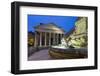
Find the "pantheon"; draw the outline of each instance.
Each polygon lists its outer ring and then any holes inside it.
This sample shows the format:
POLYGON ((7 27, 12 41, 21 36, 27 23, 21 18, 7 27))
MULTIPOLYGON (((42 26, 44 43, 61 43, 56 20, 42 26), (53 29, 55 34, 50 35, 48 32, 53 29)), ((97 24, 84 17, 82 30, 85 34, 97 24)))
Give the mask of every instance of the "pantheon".
POLYGON ((49 47, 53 45, 53 46, 56 45, 61 44, 61 40, 64 36, 65 32, 62 28, 53 23, 43 24, 45 23, 40 23, 40 24, 34 27, 35 31, 35 40, 34 47, 38 47, 36 46, 41 47, 49 47))

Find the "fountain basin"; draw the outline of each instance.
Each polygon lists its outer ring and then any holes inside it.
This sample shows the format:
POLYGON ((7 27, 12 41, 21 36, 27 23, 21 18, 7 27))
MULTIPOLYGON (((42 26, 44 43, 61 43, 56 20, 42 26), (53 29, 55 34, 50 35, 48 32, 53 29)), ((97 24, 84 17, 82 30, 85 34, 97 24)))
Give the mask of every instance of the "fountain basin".
POLYGON ((49 51, 49 55, 53 58, 58 59, 72 59, 83 58, 87 58, 88 56, 87 57, 88 52, 87 54, 87 48, 65 48, 57 47, 59 48, 55 47, 50 47, 49 51))

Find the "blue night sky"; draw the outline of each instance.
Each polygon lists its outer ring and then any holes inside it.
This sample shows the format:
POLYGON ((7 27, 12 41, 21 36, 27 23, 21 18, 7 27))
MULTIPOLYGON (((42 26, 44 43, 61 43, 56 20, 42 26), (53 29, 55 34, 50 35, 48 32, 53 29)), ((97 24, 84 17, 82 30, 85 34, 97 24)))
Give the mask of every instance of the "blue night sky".
POLYGON ((60 27, 65 31, 67 32, 76 25, 75 24, 75 23, 78 17, 72 16, 59 16, 45 15, 28 15, 28 31, 30 31, 34 32, 34 28, 32 27, 39 25, 41 23, 47 24, 50 23, 54 23, 60 27))

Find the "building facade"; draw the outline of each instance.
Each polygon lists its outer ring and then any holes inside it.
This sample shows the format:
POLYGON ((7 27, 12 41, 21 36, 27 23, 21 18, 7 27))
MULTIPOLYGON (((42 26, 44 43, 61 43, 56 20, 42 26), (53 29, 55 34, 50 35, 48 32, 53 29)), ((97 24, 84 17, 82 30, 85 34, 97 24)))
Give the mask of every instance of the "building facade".
POLYGON ((38 47, 36 46, 41 47, 49 47, 53 45, 57 45, 61 43, 61 40, 64 36, 64 30, 63 30, 55 24, 53 23, 46 24, 40 23, 40 25, 36 25, 38 26, 34 27, 35 29, 35 40, 34 47, 38 47))
POLYGON ((77 48, 83 47, 87 47, 88 42, 87 44, 88 40, 88 33, 87 28, 88 30, 88 26, 87 19, 88 21, 87 17, 82 17, 78 18, 78 19, 75 23, 75 30, 71 33, 69 37, 66 38, 66 40, 70 43, 68 44, 77 48))
POLYGON ((32 32, 28 32, 28 46, 33 46, 34 44, 34 33, 32 32))

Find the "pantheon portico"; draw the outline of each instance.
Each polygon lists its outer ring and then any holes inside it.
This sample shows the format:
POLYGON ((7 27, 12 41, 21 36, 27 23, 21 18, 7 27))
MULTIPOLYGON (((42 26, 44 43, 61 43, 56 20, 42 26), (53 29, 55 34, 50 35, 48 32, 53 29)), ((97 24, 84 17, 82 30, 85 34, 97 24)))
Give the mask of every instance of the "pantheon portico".
POLYGON ((40 23, 40 25, 36 25, 38 26, 34 27, 35 31, 35 40, 34 47, 38 47, 36 46, 41 47, 48 47, 53 45, 57 45, 61 43, 61 40, 64 36, 64 30, 63 30, 55 24, 53 23, 46 24, 40 23))

